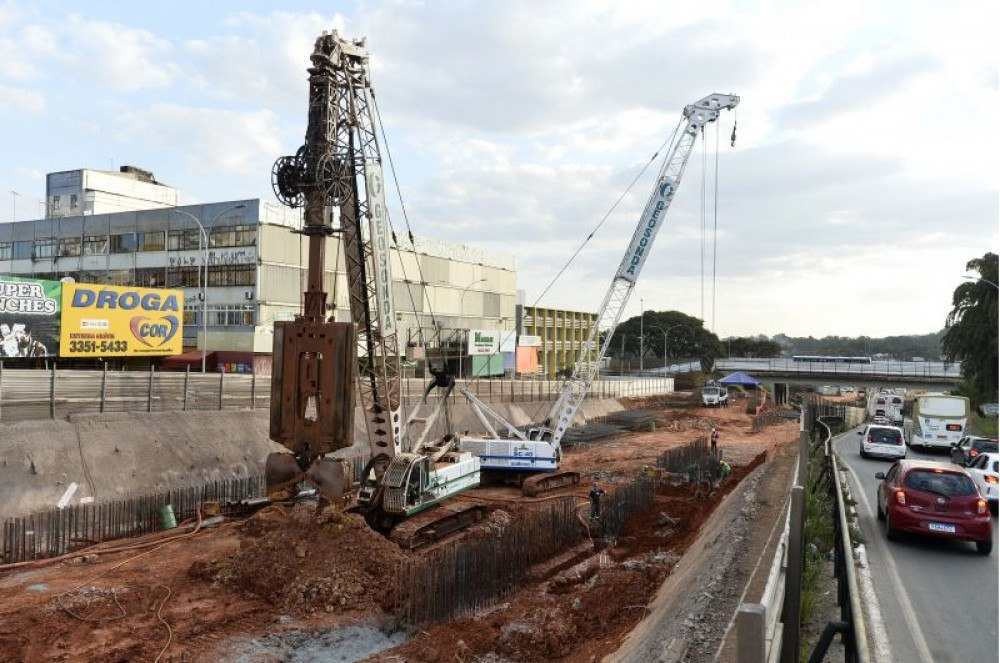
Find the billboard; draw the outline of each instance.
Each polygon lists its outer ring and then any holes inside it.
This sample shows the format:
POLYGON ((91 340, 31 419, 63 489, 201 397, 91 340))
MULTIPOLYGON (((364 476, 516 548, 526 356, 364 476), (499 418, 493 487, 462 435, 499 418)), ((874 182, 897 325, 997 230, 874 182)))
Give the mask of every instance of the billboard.
POLYGON ((62 286, 62 320, 60 338, 60 357, 157 356, 180 354, 182 350, 182 337, 183 291, 179 289, 159 289, 119 286, 67 283, 62 286))
POLYGON ((499 342, 500 332, 492 330, 480 330, 469 330, 467 335, 468 343, 468 355, 491 355, 499 352, 499 342))
POLYGON ((62 282, 56 281, 0 276, 0 358, 21 357, 45 357, 58 355, 60 346, 59 326, 62 282))

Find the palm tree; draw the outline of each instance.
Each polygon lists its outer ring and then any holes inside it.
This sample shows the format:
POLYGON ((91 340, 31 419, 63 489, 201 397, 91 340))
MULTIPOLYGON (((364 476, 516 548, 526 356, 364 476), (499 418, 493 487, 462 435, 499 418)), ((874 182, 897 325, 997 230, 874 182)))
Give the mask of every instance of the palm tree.
POLYGON ((959 285, 953 293, 953 308, 946 319, 946 332, 942 340, 942 345, 946 358, 950 361, 960 360, 964 377, 973 395, 977 400, 996 401, 998 385, 998 291, 995 285, 998 281, 998 255, 988 251, 982 258, 973 259, 967 263, 967 270, 978 273, 980 278, 959 285))

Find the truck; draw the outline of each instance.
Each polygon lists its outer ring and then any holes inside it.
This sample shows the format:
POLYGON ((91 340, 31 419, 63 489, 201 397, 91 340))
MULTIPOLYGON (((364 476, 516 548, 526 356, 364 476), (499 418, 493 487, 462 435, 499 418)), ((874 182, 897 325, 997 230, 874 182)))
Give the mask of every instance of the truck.
POLYGON ((721 406, 728 405, 728 391, 725 386, 715 382, 705 384, 701 391, 701 397, 702 405, 706 407, 721 406))
POLYGON ((914 402, 908 436, 909 445, 924 448, 933 448, 950 449, 954 443, 958 443, 967 432, 971 410, 970 401, 967 397, 942 394, 927 394, 917 398, 914 402))

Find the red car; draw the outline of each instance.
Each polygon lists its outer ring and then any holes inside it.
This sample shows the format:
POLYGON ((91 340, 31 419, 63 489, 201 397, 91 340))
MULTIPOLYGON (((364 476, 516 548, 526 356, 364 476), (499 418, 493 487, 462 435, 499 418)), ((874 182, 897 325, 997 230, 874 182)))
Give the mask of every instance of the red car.
POLYGON ((940 462, 904 459, 893 464, 887 472, 875 472, 875 478, 881 479, 876 496, 878 518, 884 521, 887 538, 894 540, 899 532, 908 532, 928 536, 975 542, 979 554, 988 555, 992 552, 992 523, 987 501, 980 494, 974 481, 963 468, 940 462))

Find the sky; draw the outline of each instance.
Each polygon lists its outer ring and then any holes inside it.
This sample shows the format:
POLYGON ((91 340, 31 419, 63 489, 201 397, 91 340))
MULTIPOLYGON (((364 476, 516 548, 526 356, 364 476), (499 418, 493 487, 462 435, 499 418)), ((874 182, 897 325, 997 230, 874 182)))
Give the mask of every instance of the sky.
MULTIPOLYGON (((303 141, 306 117, 306 67, 315 37, 325 29, 369 40, 375 89, 413 232, 515 255, 526 302, 531 304, 672 131, 684 106, 712 92, 738 94, 742 103, 708 130, 694 154, 626 312, 675 309, 702 318, 717 334, 868 335, 927 333, 941 328, 968 260, 998 247, 998 117, 997 3, 993 2, 630 2, 213 2, 133 3, 0 0, 0 219, 10 220, 13 189, 17 219, 38 218, 47 171, 139 165, 181 191, 181 203, 272 197, 269 172, 276 157, 293 153, 303 141), (714 316, 710 251, 702 269, 702 174, 705 170, 708 228, 718 219, 714 316), (736 147, 727 141, 736 120, 736 147)), ((600 303, 652 187, 650 168, 539 305, 593 311, 600 303)), ((397 203, 389 201, 395 225, 403 226, 397 203)))

